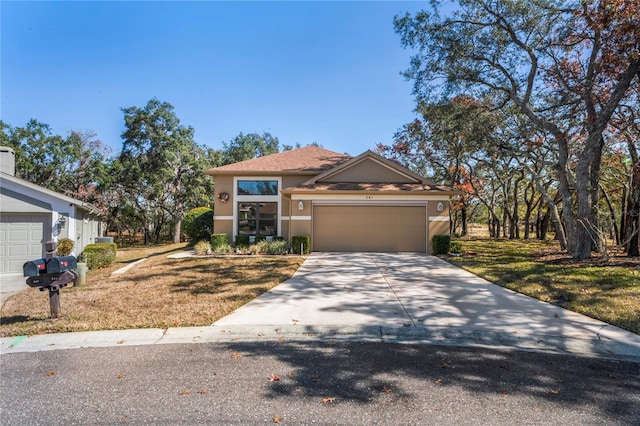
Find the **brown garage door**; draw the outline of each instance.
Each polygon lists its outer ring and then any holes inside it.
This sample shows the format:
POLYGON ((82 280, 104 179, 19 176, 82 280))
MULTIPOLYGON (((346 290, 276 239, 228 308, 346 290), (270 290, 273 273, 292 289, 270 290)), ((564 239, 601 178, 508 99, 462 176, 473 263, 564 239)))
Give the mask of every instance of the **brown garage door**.
POLYGON ((313 209, 313 225, 312 246, 314 251, 355 251, 378 252, 426 252, 427 247, 426 240, 426 206, 340 206, 316 205, 313 209))

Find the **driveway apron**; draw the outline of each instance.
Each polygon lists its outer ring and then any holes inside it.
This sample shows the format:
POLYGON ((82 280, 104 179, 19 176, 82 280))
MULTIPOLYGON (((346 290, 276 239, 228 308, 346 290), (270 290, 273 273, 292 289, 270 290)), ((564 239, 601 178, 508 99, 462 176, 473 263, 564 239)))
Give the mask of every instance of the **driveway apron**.
POLYGON ((292 278, 216 322, 214 326, 310 326, 361 327, 379 327, 381 335, 391 341, 421 340, 431 342, 458 344, 462 342, 495 345, 527 347, 532 349, 549 348, 581 353, 612 353, 640 356, 640 336, 605 323, 517 293, 493 284, 436 257, 425 254, 405 253, 312 253, 292 278))

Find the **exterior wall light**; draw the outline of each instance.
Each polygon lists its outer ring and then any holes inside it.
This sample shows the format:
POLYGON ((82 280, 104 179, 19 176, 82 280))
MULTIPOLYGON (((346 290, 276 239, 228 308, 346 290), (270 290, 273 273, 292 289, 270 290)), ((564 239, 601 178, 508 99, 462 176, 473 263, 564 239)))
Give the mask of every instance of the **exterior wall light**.
POLYGON ((298 210, 304 210, 304 205, 303 201, 299 201, 298 206, 298 210))
POLYGON ((441 202, 440 201, 437 205, 437 211, 439 212, 443 212, 444 210, 444 204, 441 202))

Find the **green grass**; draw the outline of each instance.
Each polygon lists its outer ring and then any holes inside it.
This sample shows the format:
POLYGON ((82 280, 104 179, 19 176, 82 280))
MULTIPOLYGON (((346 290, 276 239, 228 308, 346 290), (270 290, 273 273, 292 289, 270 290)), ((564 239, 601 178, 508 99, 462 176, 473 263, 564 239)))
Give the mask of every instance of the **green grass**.
POLYGON ((622 259, 618 258, 606 264, 601 261, 572 261, 566 256, 556 260, 541 260, 537 254, 541 252, 559 252, 559 247, 555 242, 479 239, 462 241, 463 257, 449 257, 448 261, 492 282, 515 291, 562 307, 625 329, 640 334, 640 260, 622 259))

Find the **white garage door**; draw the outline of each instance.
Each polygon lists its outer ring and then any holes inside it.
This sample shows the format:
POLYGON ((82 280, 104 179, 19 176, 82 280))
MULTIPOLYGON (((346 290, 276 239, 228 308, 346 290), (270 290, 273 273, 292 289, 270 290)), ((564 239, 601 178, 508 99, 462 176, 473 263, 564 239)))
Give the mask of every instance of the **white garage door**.
POLYGON ((340 206, 316 205, 313 209, 313 224, 312 247, 314 251, 354 251, 377 252, 427 252, 427 229, 426 206, 340 206))
POLYGON ((0 217, 0 273, 15 273, 22 272, 22 267, 25 261, 43 257, 44 253, 45 230, 50 230, 50 215, 46 214, 35 214, 3 213, 0 217))

